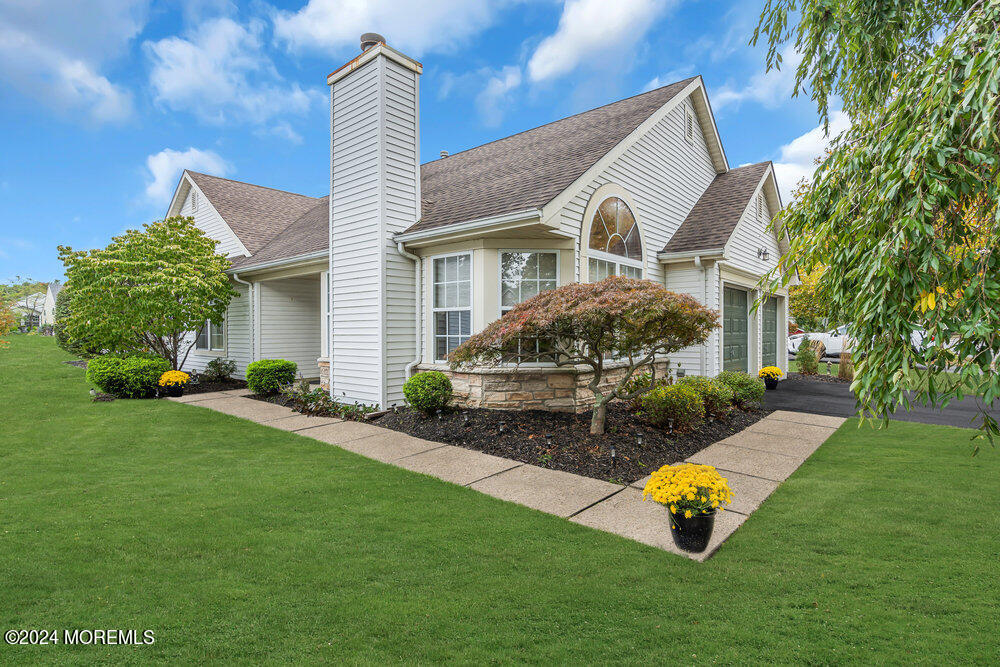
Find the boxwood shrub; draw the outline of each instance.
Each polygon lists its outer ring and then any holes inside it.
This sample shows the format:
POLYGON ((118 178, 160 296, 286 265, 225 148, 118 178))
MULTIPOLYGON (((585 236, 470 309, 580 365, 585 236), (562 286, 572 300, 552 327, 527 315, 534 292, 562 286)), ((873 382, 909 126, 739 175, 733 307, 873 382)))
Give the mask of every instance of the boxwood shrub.
POLYGON ((452 396, 453 389, 449 378, 443 373, 435 371, 417 373, 404 383, 403 392, 407 402, 411 407, 429 414, 439 409, 446 407, 452 396))
POLYGON ((250 363, 247 367, 246 380, 249 388, 253 393, 261 395, 275 394, 294 382, 297 371, 297 363, 282 359, 264 359, 250 363))
POLYGON ((162 374, 170 369, 170 362, 158 357, 119 357, 107 355, 91 359, 87 366, 87 379, 102 391, 120 398, 149 398, 156 394, 159 379, 162 374))
POLYGON ((707 412, 714 415, 720 415, 729 411, 733 405, 735 394, 732 388, 720 381, 702 376, 687 376, 680 380, 680 384, 686 384, 695 389, 701 396, 707 412))
POLYGON ((661 427, 667 427, 672 419, 674 430, 681 431, 691 430, 700 424, 704 418, 705 409, 701 394, 689 384, 678 383, 671 385, 658 387, 644 394, 640 399, 641 405, 640 415, 652 424, 661 427))
POLYGON ((744 408, 759 402, 763 399, 766 389, 763 381, 744 372, 732 371, 722 371, 715 379, 731 388, 734 393, 733 403, 744 408))

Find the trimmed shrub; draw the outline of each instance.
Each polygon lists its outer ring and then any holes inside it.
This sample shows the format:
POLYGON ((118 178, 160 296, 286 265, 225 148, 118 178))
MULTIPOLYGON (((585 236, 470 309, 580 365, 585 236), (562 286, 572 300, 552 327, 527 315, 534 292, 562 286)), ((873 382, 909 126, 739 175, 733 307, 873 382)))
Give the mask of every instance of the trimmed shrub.
POLYGON ((157 358, 101 356, 89 360, 87 368, 87 379, 102 391, 120 398, 148 398, 155 395, 160 377, 170 369, 170 363, 164 359, 157 358))
POLYGON ((838 370, 838 377, 842 380, 853 381, 854 377, 854 367, 852 357, 850 352, 845 350, 841 352, 838 370))
POLYGON ((764 396, 766 389, 763 381, 744 372, 736 371, 724 371, 717 376, 715 380, 729 387, 734 392, 733 403, 740 407, 746 407, 753 403, 759 402, 764 396))
POLYGON ((237 367, 235 361, 222 357, 217 357, 208 362, 204 371, 200 374, 201 378, 210 381, 216 381, 220 382, 229 380, 236 371, 237 367))
POLYGON ((687 376, 680 380, 680 384, 686 384, 695 389, 701 396, 707 412, 713 415, 722 415, 730 410, 735 398, 735 391, 724 383, 717 380, 701 376, 687 376))
POLYGON ((294 382, 297 370, 297 363, 282 359, 264 359, 250 363, 247 367, 246 378, 249 389, 255 394, 268 395, 277 393, 294 382))
POLYGON ((689 384, 677 384, 658 387, 643 395, 640 400, 641 406, 640 415, 655 426, 664 427, 668 426, 672 421, 673 429, 679 431, 685 431, 693 429, 705 418, 705 407, 701 396, 697 390, 689 384))
POLYGON ((801 340, 799 348, 796 355, 796 359, 798 366, 798 372, 805 375, 816 375, 818 372, 818 360, 817 351, 808 337, 804 336, 801 340))
MULTIPOLYGON (((648 388, 649 391, 660 386, 666 386, 672 383, 672 378, 666 374, 658 375, 654 382, 649 371, 635 374, 632 378, 623 385, 623 392, 626 396, 632 394, 641 389, 648 388)), ((642 394, 641 394, 630 400, 630 405, 634 408, 638 408, 641 401, 642 394)))
POLYGON ((404 383, 403 392, 407 402, 410 406, 425 413, 432 413, 439 409, 446 407, 452 396, 453 389, 450 379, 443 373, 435 371, 417 373, 404 383))

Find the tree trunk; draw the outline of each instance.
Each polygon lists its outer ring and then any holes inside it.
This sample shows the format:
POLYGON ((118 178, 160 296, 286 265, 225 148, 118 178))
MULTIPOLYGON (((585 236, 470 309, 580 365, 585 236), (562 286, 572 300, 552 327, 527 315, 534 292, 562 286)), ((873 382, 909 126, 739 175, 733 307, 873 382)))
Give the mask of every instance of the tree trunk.
POLYGON ((590 434, 595 435, 604 434, 605 430, 606 415, 607 409, 607 400, 603 396, 599 396, 594 406, 592 413, 592 417, 590 429, 590 434))

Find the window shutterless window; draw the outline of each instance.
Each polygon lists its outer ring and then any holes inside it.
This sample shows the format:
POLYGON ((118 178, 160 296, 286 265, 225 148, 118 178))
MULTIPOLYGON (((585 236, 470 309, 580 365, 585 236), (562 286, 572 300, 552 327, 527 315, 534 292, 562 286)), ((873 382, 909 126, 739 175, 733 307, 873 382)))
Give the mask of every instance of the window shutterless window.
POLYGON ((542 292, 556 287, 558 280, 558 254, 554 252, 526 252, 504 251, 500 253, 501 305, 501 315, 509 311, 513 306, 542 292))
POLYGON ((472 293, 471 272, 472 257, 469 253, 434 258, 432 275, 434 334, 434 355, 436 360, 446 360, 452 351, 471 336, 471 297, 472 293))
POLYGON ((196 349, 219 351, 224 350, 224 331, 222 323, 217 324, 208 320, 205 324, 198 332, 195 345, 196 349))
POLYGON ((590 282, 597 282, 613 275, 642 279, 643 275, 642 247, 638 225, 632 212, 624 200, 617 197, 609 197, 599 205, 591 222, 591 231, 588 246, 588 272, 590 282))

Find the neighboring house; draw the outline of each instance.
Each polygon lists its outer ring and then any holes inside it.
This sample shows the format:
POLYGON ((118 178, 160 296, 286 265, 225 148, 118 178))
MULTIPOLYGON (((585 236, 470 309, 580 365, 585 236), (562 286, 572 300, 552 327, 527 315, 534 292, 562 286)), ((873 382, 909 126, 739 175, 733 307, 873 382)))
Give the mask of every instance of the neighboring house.
POLYGON ((58 280, 48 284, 43 301, 40 321, 42 326, 54 326, 55 322, 55 310, 56 298, 63 286, 58 280))
POLYGON ((19 323, 22 328, 29 329, 33 329, 39 327, 42 322, 43 308, 46 296, 45 292, 38 292, 26 296, 19 299, 13 304, 11 309, 19 319, 19 323))
MULTIPOLYGON (((198 371, 214 356, 235 359, 241 374, 251 360, 280 357, 296 361, 303 377, 321 377, 337 399, 389 406, 403 403, 402 385, 413 371, 447 368, 447 353, 520 300, 559 285, 617 274, 654 280, 720 311, 724 323, 705 346, 684 350, 671 359, 684 373, 714 375, 726 368, 756 372, 763 364, 785 367, 786 293, 778 290, 754 310, 759 278, 775 267, 787 240, 768 225, 782 206, 770 162, 731 168, 719 137, 703 81, 698 76, 421 165, 419 161, 419 63, 378 41, 370 42, 360 56, 331 74, 331 196, 316 198, 187 171, 183 173, 167 214, 192 216, 232 261, 231 275, 238 293, 221 325, 206 323, 186 366, 198 371)), ((573 370, 536 365, 522 368, 480 369, 453 375, 460 401, 469 404, 583 409, 590 393, 576 390, 585 378, 573 370)))

